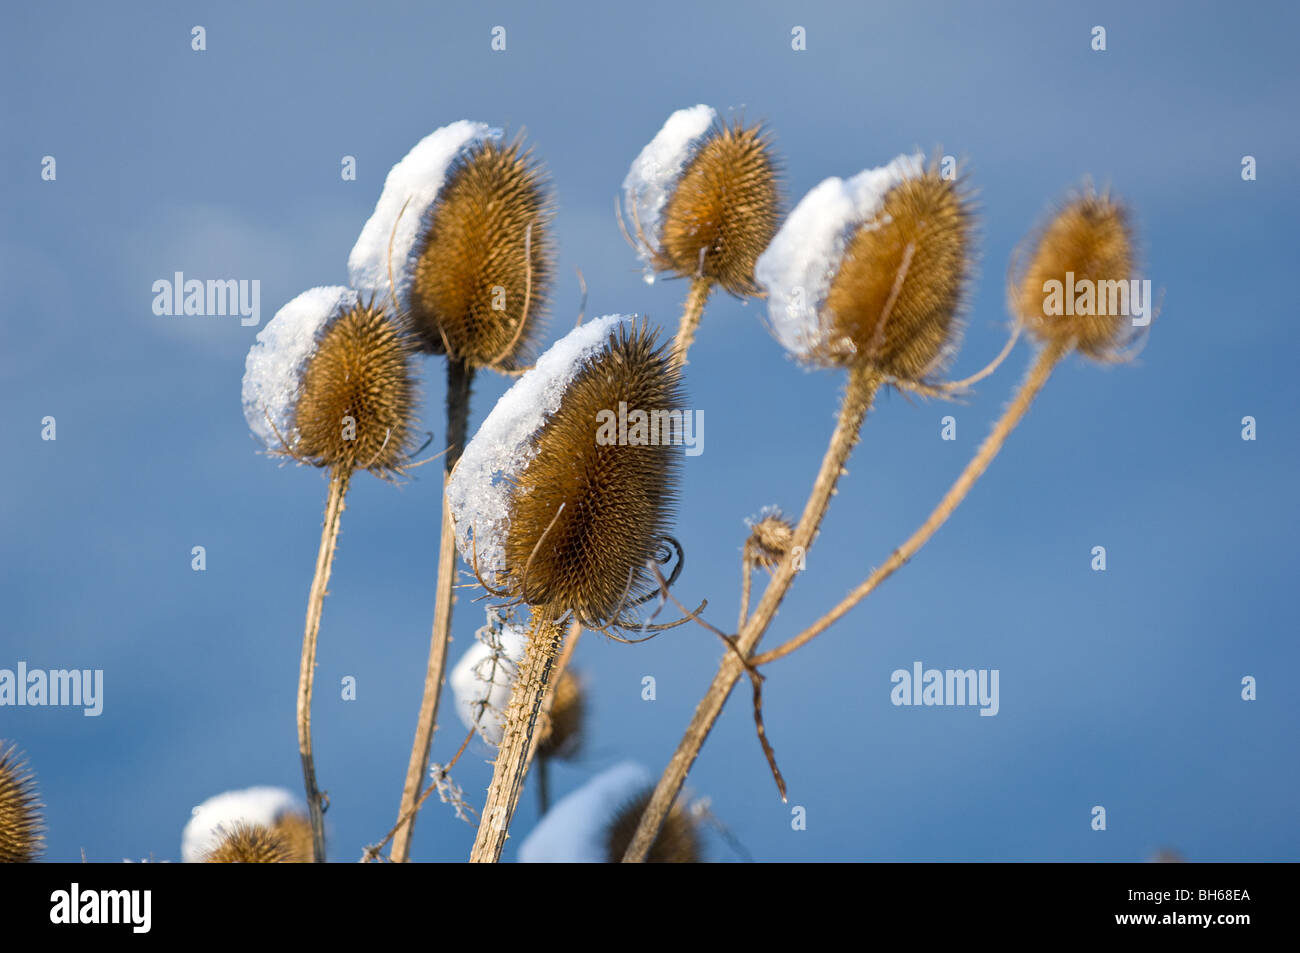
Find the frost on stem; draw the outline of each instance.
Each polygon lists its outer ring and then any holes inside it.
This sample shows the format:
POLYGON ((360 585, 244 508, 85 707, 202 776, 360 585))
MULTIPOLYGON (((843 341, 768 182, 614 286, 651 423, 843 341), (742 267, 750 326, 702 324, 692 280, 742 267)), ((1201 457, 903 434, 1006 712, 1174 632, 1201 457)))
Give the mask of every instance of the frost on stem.
POLYGON ((476 632, 476 641, 464 654, 451 672, 450 679, 458 715, 466 728, 473 729, 488 743, 495 746, 501 743, 505 716, 518 666, 526 647, 527 637, 525 628, 504 621, 494 610, 488 609, 488 623, 476 632))

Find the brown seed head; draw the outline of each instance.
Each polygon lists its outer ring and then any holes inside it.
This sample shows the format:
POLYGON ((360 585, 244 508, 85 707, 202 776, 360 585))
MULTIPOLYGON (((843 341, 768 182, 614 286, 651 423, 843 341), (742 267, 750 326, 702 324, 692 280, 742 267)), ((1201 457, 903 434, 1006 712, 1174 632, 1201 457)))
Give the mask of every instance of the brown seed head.
POLYGON ((416 394, 410 362, 412 352, 408 336, 379 308, 359 304, 333 321, 304 372, 295 414, 299 440, 295 450, 298 457, 321 467, 343 466, 350 470, 361 468, 380 474, 398 471, 409 455, 416 394))
POLYGON ((772 570, 788 552, 793 540, 793 529, 789 521, 784 518, 779 508, 765 509, 758 520, 751 523, 751 533, 748 540, 750 557, 756 567, 772 570))
POLYGON ((758 124, 745 128, 740 122, 713 129, 683 172, 662 216, 661 247, 655 251, 654 268, 687 277, 707 276, 735 295, 752 295, 759 290, 753 279, 754 264, 776 232, 780 202, 778 172, 768 137, 758 124))
POLYGON ((204 855, 202 863, 287 863, 294 861, 289 847, 284 838, 274 830, 258 824, 238 823, 225 835, 219 843, 204 855))
POLYGON ((1133 276, 1134 263, 1133 238, 1126 208, 1108 195, 1099 195, 1089 190, 1069 201, 1032 239, 1032 251, 1019 275, 1013 277, 1010 306, 1030 332, 1043 343, 1075 341, 1078 350, 1089 357, 1107 361, 1131 342, 1131 318, 1108 305, 1094 290, 1110 287, 1103 282, 1128 282, 1133 276), (1068 273, 1075 288, 1090 287, 1094 292, 1089 314, 1063 314, 1068 273), (1061 289, 1053 301, 1050 290, 1054 281, 1061 289))
POLYGON ((40 811, 42 806, 38 798, 34 776, 14 744, 0 743, 0 863, 23 863, 36 861, 43 849, 43 824, 40 811))
POLYGON ((277 819, 271 828, 272 833, 280 837, 287 851, 287 862, 298 863, 311 863, 314 858, 312 834, 310 824, 307 818, 295 812, 288 812, 277 819))
POLYGON ((566 667, 555 687, 553 700, 548 722, 544 725, 538 748, 538 756, 546 758, 572 759, 581 749, 581 733, 585 711, 585 699, 580 679, 566 667))
MULTIPOLYGON (((627 592, 632 599, 652 582, 645 563, 658 553, 674 501, 680 450, 674 446, 649 444, 651 428, 634 426, 634 411, 650 416, 683 410, 680 371, 644 324, 632 329, 624 322, 611 334, 608 343, 578 371, 555 412, 533 438, 536 452, 512 488, 510 524, 504 551, 509 588, 530 605, 574 610, 597 626, 613 618, 627 592), (628 422, 626 440, 620 440, 609 419, 620 414, 620 404, 625 405, 628 422)), ((660 440, 667 440, 667 422, 659 428, 660 440)))
MULTIPOLYGON (((699 863, 701 855, 700 839, 694 823, 679 803, 674 803, 646 858, 647 863, 699 863)), ((609 826, 606 836, 608 862, 616 863, 621 861, 634 836, 641 817, 653 794, 653 788, 648 788, 618 811, 609 826)))
POLYGON ((920 175, 903 179, 888 191, 876 216, 859 226, 849 241, 838 272, 832 282, 822 312, 831 332, 809 356, 815 363, 846 366, 867 362, 886 376, 902 381, 920 381, 944 359, 960 327, 959 315, 972 264, 973 215, 969 197, 959 182, 945 179, 933 165, 920 175))
POLYGON ((411 322, 424 347, 434 353, 448 352, 475 367, 493 366, 509 371, 527 363, 526 354, 539 329, 553 270, 554 253, 550 233, 552 205, 542 170, 518 140, 507 147, 488 141, 456 162, 423 226, 411 295, 411 322))

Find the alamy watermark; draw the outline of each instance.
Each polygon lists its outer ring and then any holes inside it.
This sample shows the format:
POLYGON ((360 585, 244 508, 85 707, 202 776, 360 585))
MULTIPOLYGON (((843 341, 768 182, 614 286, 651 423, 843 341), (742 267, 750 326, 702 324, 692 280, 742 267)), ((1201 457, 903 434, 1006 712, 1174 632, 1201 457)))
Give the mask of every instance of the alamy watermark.
POLYGON ((897 669, 891 674, 891 703, 896 706, 980 706, 980 716, 996 716, 1000 708, 999 695, 1000 669, 983 669, 951 670, 925 669, 920 661, 915 661, 911 670, 897 669))
POLYGON ((176 272, 172 279, 159 279, 153 282, 153 314, 161 316, 212 316, 239 315, 241 326, 256 326, 260 321, 260 279, 186 279, 182 272, 176 272))
POLYGON ((686 456, 699 456, 704 450, 704 415, 702 410, 655 410, 628 409, 626 402, 620 401, 617 411, 605 409, 598 412, 595 419, 597 424, 596 443, 602 446, 683 446, 686 456))
POLYGON ((1152 288, 1150 279, 1095 280, 1084 278, 1076 280, 1073 272, 1066 271, 1064 283, 1058 279, 1049 279, 1043 283, 1044 300, 1043 311, 1044 316, 1132 316, 1133 327, 1144 327, 1150 324, 1152 313, 1152 288))
POLYGON ((15 670, 0 667, 0 707, 17 706, 83 707, 83 716, 96 717, 103 713, 103 670, 55 670, 35 669, 29 670, 25 661, 20 660, 15 670))

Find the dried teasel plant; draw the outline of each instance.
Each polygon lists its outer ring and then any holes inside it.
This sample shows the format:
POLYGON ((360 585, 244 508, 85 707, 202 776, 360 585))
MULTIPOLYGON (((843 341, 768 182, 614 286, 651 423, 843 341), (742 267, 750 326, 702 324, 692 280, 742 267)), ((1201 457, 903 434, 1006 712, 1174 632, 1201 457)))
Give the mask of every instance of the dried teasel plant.
MULTIPOLYGON (((549 228, 554 205, 543 169, 519 139, 503 145, 501 132, 479 123, 460 120, 430 134, 390 171, 378 203, 348 260, 353 284, 379 295, 387 290, 394 308, 407 318, 421 348, 447 358, 447 429, 444 480, 449 476, 466 444, 472 379, 479 368, 515 374, 524 366, 541 329, 555 257, 549 228)), ((444 506, 431 641, 423 695, 399 811, 400 824, 391 855, 394 862, 406 861, 435 727, 450 638, 456 558, 450 520, 444 506)))
POLYGON ((303 293, 283 307, 258 335, 247 357, 243 388, 244 412, 252 432, 264 442, 269 453, 329 471, 329 483, 321 541, 308 600, 298 691, 297 714, 300 754, 313 836, 313 857, 318 863, 324 860, 323 796, 317 785, 311 736, 311 706, 320 620, 337 542, 339 523, 351 477, 357 469, 391 479, 407 465, 411 448, 416 389, 411 366, 412 344, 404 326, 387 311, 360 300, 355 291, 338 287, 321 287, 303 293))
POLYGON ((217 862, 270 862, 303 863, 313 861, 313 836, 309 820, 302 813, 300 804, 288 790, 274 787, 256 787, 225 792, 212 797, 195 807, 182 835, 181 859, 188 863, 217 862))
POLYGON ((780 175, 768 135, 760 123, 746 126, 742 121, 720 122, 712 107, 701 105, 676 111, 634 161, 623 183, 626 211, 619 209, 619 223, 631 244, 646 263, 648 278, 656 272, 667 272, 691 281, 673 349, 674 360, 684 364, 712 287, 717 286, 738 297, 758 294, 753 266, 776 232, 780 209, 780 175), (632 218, 630 228, 624 221, 624 213, 632 218))
POLYGON ((41 855, 44 845, 44 827, 34 774, 15 744, 0 740, 0 863, 26 863, 36 861, 41 855))
POLYGON ((202 863, 292 863, 290 848, 283 837, 268 827, 254 824, 239 823, 229 830, 217 845, 204 855, 202 863))
POLYGON ((845 369, 848 377, 837 423, 803 512, 752 616, 747 614, 748 597, 742 600, 743 623, 667 769, 657 785, 626 854, 627 861, 643 860, 736 681, 748 670, 754 687, 756 725, 782 797, 786 794, 760 719, 761 679, 749 659, 793 581, 798 560, 811 547, 879 386, 888 383, 904 389, 933 390, 926 379, 955 347, 973 256, 972 215, 964 182, 946 179, 918 155, 903 155, 882 168, 867 170, 846 181, 834 177, 818 185, 797 205, 755 267, 756 280, 768 291, 769 318, 776 337, 794 357, 812 366, 845 369))
POLYGON ((651 625, 627 613, 655 596, 649 565, 663 561, 679 463, 670 446, 628 434, 609 435, 600 421, 623 405, 645 413, 681 411, 680 368, 647 328, 615 314, 579 326, 549 349, 497 404, 466 449, 447 487, 448 505, 455 519, 458 544, 486 589, 509 607, 527 606, 531 611, 526 647, 507 709, 504 730, 472 860, 497 861, 538 736, 538 717, 560 647, 563 624, 570 618, 611 635, 623 629, 657 630, 681 623, 651 625))

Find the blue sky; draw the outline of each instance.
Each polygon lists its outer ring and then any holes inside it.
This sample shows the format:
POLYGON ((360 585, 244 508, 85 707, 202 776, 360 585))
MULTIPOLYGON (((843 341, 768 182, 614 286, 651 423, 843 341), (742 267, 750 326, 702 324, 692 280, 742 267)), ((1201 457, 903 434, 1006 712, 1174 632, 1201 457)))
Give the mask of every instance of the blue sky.
MULTIPOLYGON (((980 266, 956 377, 983 366, 1004 339, 1004 276, 1011 250, 1061 195, 1090 175, 1130 203, 1162 310, 1138 362, 1108 369, 1069 358, 964 506, 913 563, 811 646, 767 670, 767 728, 807 830, 793 831, 752 732, 747 694, 734 696, 689 781, 755 857, 766 860, 1141 860, 1168 846, 1195 860, 1297 860, 1297 644, 1295 224, 1299 212, 1295 6, 1281 3, 692 4, 667 1, 639 12, 620 4, 176 4, 27 6, 11 12, 3 43, 3 319, 0 325, 0 440, 7 449, 0 481, 0 667, 103 668, 105 712, 0 708, 0 733, 28 751, 48 808, 48 859, 176 858, 189 808, 212 794, 257 783, 301 787, 293 714, 302 625, 326 488, 321 475, 258 456, 239 407, 244 357, 257 330, 229 317, 156 317, 151 284, 174 273, 261 280, 262 323, 301 289, 346 281, 346 258, 392 164, 433 128, 464 117, 525 131, 555 182, 560 257, 549 340, 576 316, 580 267, 590 288, 588 313, 637 312, 671 328, 686 288, 677 281, 645 285, 611 211, 627 165, 673 109, 702 101, 770 124, 792 202, 827 175, 848 175, 916 147, 962 156, 980 193, 980 266), (891 671, 925 666, 999 669, 1001 712, 891 706, 891 671), (507 27, 507 51, 490 51, 492 26, 507 27), (1090 571, 1094 545, 1107 547, 1107 572, 1090 571), (1089 49, 1092 26, 1106 26, 1107 51, 1089 49), (192 546, 207 548, 207 571, 190 571, 192 546), (207 28, 207 51, 190 50, 193 25, 207 28), (357 181, 339 177, 342 156, 357 157, 357 181), (1241 180, 1242 156, 1256 156, 1258 180, 1241 180), (1244 675, 1258 678, 1258 700, 1240 699, 1244 675), (1092 806, 1107 808, 1107 831, 1090 829, 1092 806), (792 26, 806 27, 807 50, 791 51, 792 26), (1244 415, 1257 418, 1258 440, 1240 439, 1244 415), (40 440, 44 416, 57 418, 57 441, 40 440), (57 180, 40 178, 44 155, 56 157, 57 180)), ((314 726, 333 860, 353 860, 393 824, 422 687, 436 568, 439 478, 429 466, 400 489, 361 477, 351 493, 322 629, 314 726), (357 700, 339 698, 344 675, 357 677, 357 700)), ((689 401, 707 417, 705 453, 686 459, 677 531, 688 553, 681 598, 709 598, 714 621, 733 624, 745 519, 769 503, 800 511, 833 424, 841 377, 797 368, 762 327, 759 304, 714 297, 690 355, 689 401)), ((822 534, 767 639, 772 645, 817 618, 912 532, 973 453, 1032 358, 1024 343, 970 401, 955 406, 884 396, 871 414, 822 534), (958 440, 940 440, 940 417, 957 417, 958 440)), ((694 625, 635 647, 584 637, 576 662, 590 684, 592 720, 585 759, 554 772, 557 794, 625 758, 661 770, 718 664, 718 640, 694 625), (657 700, 641 700, 642 676, 657 678, 657 700)), ((415 859, 464 860, 474 832, 433 802, 417 827, 415 859)), ((443 363, 422 359, 423 424, 443 440, 443 363)), ((454 773, 474 804, 490 779, 489 750, 476 743, 454 773)), ((482 620, 480 607, 463 600, 454 620, 457 656, 482 620)), ((464 735, 447 705, 433 758, 448 759, 464 735)), ((476 425, 508 383, 485 374, 473 398, 476 425)), ((514 829, 525 834, 537 817, 528 791, 514 829)), ((711 859, 736 857, 715 837, 711 859)))

